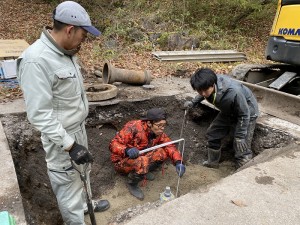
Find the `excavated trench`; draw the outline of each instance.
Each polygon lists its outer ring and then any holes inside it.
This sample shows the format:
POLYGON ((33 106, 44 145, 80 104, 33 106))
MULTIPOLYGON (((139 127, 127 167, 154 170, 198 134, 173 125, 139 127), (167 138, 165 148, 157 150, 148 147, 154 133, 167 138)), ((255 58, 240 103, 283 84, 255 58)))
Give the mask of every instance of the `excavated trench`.
MULTIPOLYGON (((125 184, 126 178, 115 173, 110 158, 108 147, 110 141, 118 130, 129 120, 140 118, 146 110, 155 107, 163 107, 168 115, 168 125, 165 130, 172 140, 179 139, 181 129, 183 122, 184 109, 182 109, 183 101, 172 97, 156 97, 149 100, 134 102, 123 101, 113 105, 92 105, 86 123, 90 150, 95 158, 92 168, 91 177, 91 185, 94 198, 104 198, 110 201, 111 207, 108 211, 101 213, 96 213, 96 218, 99 224, 117 223, 122 222, 137 214, 150 208, 159 206, 159 194, 167 185, 175 193, 178 180, 173 165, 167 162, 163 170, 155 172, 156 180, 148 181, 142 188, 145 194, 145 201, 140 201, 132 197, 126 189, 125 184)), ((25 213, 28 224, 63 225, 55 197, 52 191, 46 171, 45 154, 40 141, 40 133, 29 124, 25 113, 5 115, 1 119, 13 157, 23 201, 25 213)), ((187 166, 186 174, 180 180, 178 196, 183 195, 194 190, 206 187, 231 174, 235 171, 233 159, 233 152, 224 143, 220 169, 210 169, 202 167, 201 163, 205 158, 206 147, 205 132, 218 111, 204 105, 199 108, 191 110, 187 116, 187 122, 183 134, 185 141, 184 161, 187 166)), ((287 146, 293 139, 290 135, 258 124, 255 131, 252 148, 256 155, 266 149, 287 146)), ((89 218, 86 218, 88 224, 89 218)))

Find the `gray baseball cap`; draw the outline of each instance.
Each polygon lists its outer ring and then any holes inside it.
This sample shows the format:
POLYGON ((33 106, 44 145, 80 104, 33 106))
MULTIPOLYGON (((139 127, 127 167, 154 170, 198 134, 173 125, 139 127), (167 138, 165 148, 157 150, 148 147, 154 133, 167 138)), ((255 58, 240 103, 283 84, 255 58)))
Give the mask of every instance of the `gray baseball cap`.
POLYGON ((101 33, 98 29, 93 26, 92 26, 90 18, 88 14, 84 8, 79 4, 73 1, 64 1, 57 6, 53 13, 53 19, 61 22, 67 24, 71 25, 78 26, 84 29, 88 32, 92 34, 92 35, 99 36, 101 33))

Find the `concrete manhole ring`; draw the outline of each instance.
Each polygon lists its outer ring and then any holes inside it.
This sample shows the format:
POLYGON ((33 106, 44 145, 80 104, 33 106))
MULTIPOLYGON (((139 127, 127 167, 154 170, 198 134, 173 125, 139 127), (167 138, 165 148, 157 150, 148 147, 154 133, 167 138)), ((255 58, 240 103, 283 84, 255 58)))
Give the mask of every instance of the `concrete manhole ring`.
POLYGON ((86 96, 87 94, 88 101, 101 101, 113 98, 117 96, 118 90, 116 86, 115 85, 107 84, 91 84, 85 86, 86 96))

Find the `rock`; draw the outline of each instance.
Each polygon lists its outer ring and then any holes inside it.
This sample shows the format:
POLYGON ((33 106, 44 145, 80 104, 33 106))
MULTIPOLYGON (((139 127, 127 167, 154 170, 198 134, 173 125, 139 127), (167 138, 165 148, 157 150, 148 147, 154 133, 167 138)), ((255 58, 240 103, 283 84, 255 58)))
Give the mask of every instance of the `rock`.
POLYGON ((95 76, 102 78, 102 72, 99 70, 95 70, 94 72, 95 76))
POLYGON ((155 86, 153 85, 143 85, 143 87, 142 85, 143 89, 150 90, 154 90, 155 88, 155 86))

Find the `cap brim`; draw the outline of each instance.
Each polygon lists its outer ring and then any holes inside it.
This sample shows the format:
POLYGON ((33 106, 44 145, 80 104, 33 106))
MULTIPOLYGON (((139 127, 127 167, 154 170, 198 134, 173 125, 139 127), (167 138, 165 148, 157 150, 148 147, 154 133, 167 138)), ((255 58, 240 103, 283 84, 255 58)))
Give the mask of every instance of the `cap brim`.
POLYGON ((83 29, 95 36, 99 36, 101 33, 98 29, 93 26, 81 26, 83 29))

